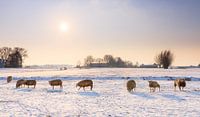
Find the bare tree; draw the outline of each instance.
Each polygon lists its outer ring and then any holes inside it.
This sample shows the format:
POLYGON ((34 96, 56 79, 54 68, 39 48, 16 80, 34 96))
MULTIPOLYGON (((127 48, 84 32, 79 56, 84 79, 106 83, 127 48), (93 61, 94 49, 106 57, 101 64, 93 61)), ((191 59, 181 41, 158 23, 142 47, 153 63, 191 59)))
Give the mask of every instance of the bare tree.
POLYGON ((22 67, 22 63, 24 59, 28 56, 27 52, 28 51, 23 48, 17 47, 16 47, 12 49, 13 48, 7 47, 4 47, 0 48, 0 58, 2 62, 3 60, 4 67, 22 67))
POLYGON ((11 54, 10 54, 6 62, 5 67, 10 68, 21 68, 22 66, 22 60, 23 60, 21 55, 19 51, 15 51, 11 54))
POLYGON ((157 64, 165 69, 169 69, 168 68, 172 63, 174 59, 174 57, 173 53, 169 50, 163 50, 165 51, 161 51, 161 53, 156 56, 155 60, 157 64))
POLYGON ((117 67, 124 67, 125 66, 125 62, 120 58, 122 57, 116 57, 115 59, 116 63, 115 63, 117 67))
MULTIPOLYGON (((19 52, 21 54, 22 58, 22 60, 24 60, 27 56, 28 58, 27 50, 23 49, 25 48, 15 47, 13 50, 13 52, 19 52)), ((23 61, 22 61, 22 62, 23 62, 23 61)))
MULTIPOLYGON (((134 67, 132 62, 130 61, 125 61, 125 66, 130 68, 133 67, 134 67)), ((136 67, 138 66, 136 65, 135 65, 136 67)))
POLYGON ((94 58, 90 55, 86 57, 84 61, 85 66, 89 66, 93 61, 94 63, 94 58))
POLYGON ((76 67, 77 68, 81 68, 81 61, 78 61, 76 67))
POLYGON ((4 47, 0 48, 0 58, 3 62, 7 62, 6 61, 11 53, 12 53, 12 48, 8 47, 4 47))
POLYGON ((97 58, 94 60, 98 63, 102 63, 103 61, 103 59, 101 58, 97 58))
POLYGON ((111 55, 105 55, 104 58, 103 58, 106 63, 111 67, 113 67, 114 66, 116 62, 113 56, 111 55))

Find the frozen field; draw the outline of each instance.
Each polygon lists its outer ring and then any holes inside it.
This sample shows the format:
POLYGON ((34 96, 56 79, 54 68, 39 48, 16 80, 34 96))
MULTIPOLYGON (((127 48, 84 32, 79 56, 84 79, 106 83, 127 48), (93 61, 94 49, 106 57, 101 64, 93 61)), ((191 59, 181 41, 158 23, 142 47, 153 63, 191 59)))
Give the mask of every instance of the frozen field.
POLYGON ((119 116, 117 117, 133 116, 137 117, 144 116, 160 117, 161 116, 177 116, 181 117, 185 116, 198 117, 200 116, 200 80, 200 69, 172 69, 168 70, 158 69, 81 69, 83 70, 75 69, 70 69, 66 71, 37 69, 0 69, 0 117, 25 117, 30 116, 35 117, 44 117, 48 116, 57 117, 61 117, 65 116, 70 117, 84 116, 91 117, 112 117, 119 116), (193 81, 188 81, 184 92, 178 91, 174 92, 172 79, 177 78, 177 77, 192 78, 193 81), (16 80, 21 78, 30 79, 37 79, 37 85, 35 89, 31 88, 23 88, 17 89, 15 88, 16 80), (85 92, 81 89, 79 92, 74 85, 82 79, 93 79, 94 85, 93 91, 89 91, 89 87, 85 92), (149 79, 158 81, 161 86, 161 92, 149 93, 148 82, 149 79), (135 79, 137 84, 136 92, 132 93, 128 93, 126 89, 126 82, 129 81, 125 78, 130 76, 130 79, 135 79), (55 91, 48 85, 48 80, 58 78, 63 80, 63 89, 61 90, 57 86, 55 91), (5 76, 12 75, 15 79, 7 85, 5 76))

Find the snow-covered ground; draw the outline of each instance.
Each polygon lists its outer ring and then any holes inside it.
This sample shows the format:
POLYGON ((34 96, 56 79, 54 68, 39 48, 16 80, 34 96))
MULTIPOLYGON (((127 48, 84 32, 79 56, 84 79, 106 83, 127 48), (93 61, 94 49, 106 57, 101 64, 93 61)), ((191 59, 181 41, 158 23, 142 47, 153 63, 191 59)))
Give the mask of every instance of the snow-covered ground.
POLYGON ((156 117, 165 116, 177 116, 181 117, 186 116, 199 117, 200 113, 200 82, 196 79, 200 79, 200 69, 172 69, 168 70, 158 69, 80 69, 71 69, 64 71, 49 69, 0 69, 0 117, 25 117, 29 116, 34 117, 43 117, 48 116, 57 117, 61 117, 65 116, 70 117, 84 116, 89 117, 111 117, 120 116, 118 117, 133 116, 139 117, 148 116, 156 117), (172 78, 173 79, 178 77, 191 78, 195 80, 191 81, 187 81, 187 85, 184 92, 174 91, 172 78), (18 89, 15 88, 16 80, 21 78, 30 79, 37 79, 37 85, 35 89, 26 87, 18 89), (77 82, 82 79, 93 79, 94 85, 93 92, 88 89, 84 92, 82 89, 78 91, 75 86, 77 82), (147 80, 149 79, 156 80, 161 84, 161 91, 159 92, 150 93, 147 80), (137 84, 136 92, 128 93, 126 89, 126 82, 128 81, 126 77, 129 77, 135 80, 137 84), (62 91, 58 86, 54 91, 49 85, 47 81, 56 78, 63 80, 63 87, 62 91), (15 79, 7 85, 6 80, 7 75, 12 75, 15 79))
POLYGON ((16 79, 26 78, 30 78, 38 80, 45 80, 53 78, 61 78, 66 80, 73 79, 82 79, 86 78, 103 79, 120 79, 123 77, 129 77, 139 79, 146 79, 146 80, 150 78, 161 80, 168 80, 181 77, 182 78, 190 78, 193 80, 200 80, 200 68, 186 69, 166 69, 168 70, 162 69, 146 69, 138 68, 140 69, 134 68, 111 68, 113 69, 107 68, 99 68, 94 69, 70 69, 66 70, 52 69, 0 69, 0 80, 2 80, 6 77, 10 75, 11 75, 16 79))

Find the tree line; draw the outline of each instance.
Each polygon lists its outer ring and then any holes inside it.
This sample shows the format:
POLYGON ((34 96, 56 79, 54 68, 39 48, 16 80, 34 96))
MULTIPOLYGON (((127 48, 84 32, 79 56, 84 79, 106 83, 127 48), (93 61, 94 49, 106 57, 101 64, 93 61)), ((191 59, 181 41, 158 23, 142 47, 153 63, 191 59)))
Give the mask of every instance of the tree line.
POLYGON ((131 61, 126 61, 124 60, 120 57, 115 57, 111 55, 104 55, 104 57, 102 58, 94 58, 94 57, 90 55, 88 56, 84 59, 84 66, 87 67, 96 67, 100 66, 107 67, 125 67, 129 68, 134 66, 133 65, 131 61))
POLYGON ((22 64, 25 58, 28 57, 27 50, 23 48, 19 47, 13 47, 15 48, 7 47, 3 47, 1 48, 0 49, 0 59, 3 65, 3 67, 8 68, 21 68, 22 66, 22 64))
MULTIPOLYGON (((11 47, 4 47, 0 48, 0 64, 3 64, 3 67, 8 68, 21 68, 22 66, 22 64, 25 58, 28 57, 27 50, 23 48, 19 47, 9 48, 11 47)), ((126 61, 124 60, 120 57, 115 57, 111 55, 107 54, 108 55, 104 55, 103 58, 94 58, 94 57, 90 55, 85 58, 84 61, 84 67, 112 67, 131 68, 136 66, 130 61, 126 61)), ((174 60, 174 54, 169 50, 162 50, 157 56, 156 54, 155 60, 156 64, 161 68, 168 69, 172 64, 174 60)), ((80 62, 79 63, 77 66, 77 67, 81 67, 80 62)), ((198 65, 199 67, 200 65, 200 64, 198 65)))
MULTIPOLYGON (((134 64, 130 61, 125 61, 120 57, 115 57, 111 55, 104 55, 104 57, 102 58, 94 58, 94 57, 90 55, 88 56, 84 59, 84 67, 100 67, 98 66, 103 67, 120 67, 127 68, 136 67, 139 65, 132 65, 134 64)), ((155 56, 155 64, 160 68, 168 69, 172 64, 174 60, 174 54, 169 50, 164 50, 159 53, 159 54, 155 56)), ((79 61, 79 65, 78 63, 77 67, 81 67, 79 61)))

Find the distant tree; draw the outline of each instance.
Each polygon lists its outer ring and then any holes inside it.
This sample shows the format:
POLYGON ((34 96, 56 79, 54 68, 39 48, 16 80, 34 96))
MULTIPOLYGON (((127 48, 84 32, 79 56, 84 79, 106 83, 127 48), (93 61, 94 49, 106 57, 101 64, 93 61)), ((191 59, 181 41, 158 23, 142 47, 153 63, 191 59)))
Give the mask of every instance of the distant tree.
POLYGON ((12 68, 21 68, 22 66, 22 59, 23 61, 22 56, 19 51, 15 51, 11 54, 10 54, 6 62, 5 67, 12 68))
POLYGON ((9 47, 3 47, 1 48, 0 49, 0 58, 3 62, 4 63, 4 67, 22 67, 23 60, 28 56, 27 53, 27 52, 24 48, 16 47, 13 49, 9 47))
POLYGON ((109 67, 114 67, 116 62, 113 56, 111 55, 105 55, 104 58, 103 58, 106 63, 107 63, 109 67))
POLYGON ((136 68, 139 67, 139 62, 136 62, 135 65, 136 68))
POLYGON ((115 60, 116 67, 125 67, 125 63, 120 57, 116 57, 115 60))
POLYGON ((155 60, 157 64, 165 69, 169 69, 168 68, 172 63, 174 58, 173 53, 169 50, 163 50, 165 51, 161 51, 161 53, 156 56, 155 60))
POLYGON ((98 63, 102 63, 104 60, 102 58, 98 58, 94 60, 98 63))
MULTIPOLYGON (((15 47, 13 50, 13 52, 19 52, 22 57, 22 60, 24 60, 27 56, 28 58, 27 50, 23 49, 25 48, 15 47)), ((23 62, 24 61, 22 61, 22 62, 23 62)))
MULTIPOLYGON (((130 67, 134 67, 132 62, 130 61, 125 61, 125 67, 132 68, 130 67)), ((136 65, 136 67, 137 67, 137 66, 136 65)))
POLYGON ((4 47, 0 48, 0 58, 3 62, 4 63, 5 63, 9 56, 12 52, 12 48, 7 47, 4 47))
POLYGON ((78 61, 76 67, 77 68, 81 68, 81 61, 78 61))
POLYGON ((90 55, 86 57, 84 61, 85 66, 90 66, 91 63, 94 62, 94 58, 90 55))
POLYGON ((126 61, 122 60, 122 59, 121 57, 117 57, 115 58, 111 55, 106 55, 102 58, 99 58, 95 59, 91 56, 87 56, 84 60, 84 66, 91 67, 97 66, 102 67, 122 67, 126 68, 129 67, 133 67, 133 66, 132 62, 128 61, 126 61), (97 63, 92 63, 95 62, 97 63))

